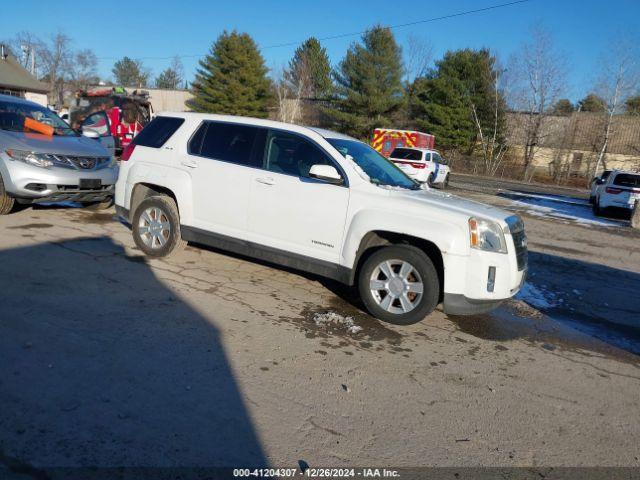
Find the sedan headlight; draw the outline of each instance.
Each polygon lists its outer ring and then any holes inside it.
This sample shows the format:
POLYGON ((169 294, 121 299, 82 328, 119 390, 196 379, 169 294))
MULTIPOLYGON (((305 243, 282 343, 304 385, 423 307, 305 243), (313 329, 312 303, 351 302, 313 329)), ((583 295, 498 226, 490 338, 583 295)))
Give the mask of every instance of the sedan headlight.
POLYGON ((53 161, 48 158, 43 154, 20 150, 12 149, 7 149, 6 152, 9 157, 13 160, 20 161, 24 163, 40 167, 47 168, 53 165, 53 161))
POLYGON ((506 242, 502 229, 499 224, 485 219, 472 217, 468 220, 470 236, 470 246, 474 248, 485 251, 501 253, 507 253, 506 242))

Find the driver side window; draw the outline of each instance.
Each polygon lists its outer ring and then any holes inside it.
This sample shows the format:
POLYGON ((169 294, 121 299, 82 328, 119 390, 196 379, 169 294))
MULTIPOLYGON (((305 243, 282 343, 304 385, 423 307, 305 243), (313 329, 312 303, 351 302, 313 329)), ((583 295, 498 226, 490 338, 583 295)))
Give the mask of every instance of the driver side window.
POLYGON ((316 145, 300 136, 285 132, 270 130, 267 139, 265 150, 264 168, 269 171, 289 175, 308 178, 310 168, 315 164, 330 165, 334 165, 326 154, 316 145))

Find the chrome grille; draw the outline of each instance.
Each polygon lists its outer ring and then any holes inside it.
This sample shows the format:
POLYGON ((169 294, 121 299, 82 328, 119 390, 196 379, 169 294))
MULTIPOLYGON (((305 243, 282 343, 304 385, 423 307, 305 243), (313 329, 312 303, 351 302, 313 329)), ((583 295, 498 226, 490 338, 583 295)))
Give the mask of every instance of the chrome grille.
POLYGON ((528 259, 527 240, 522 219, 518 216, 511 216, 506 219, 514 244, 517 262, 518 271, 522 271, 527 267, 528 259))
POLYGON ((110 157, 73 156, 56 154, 48 154, 44 156, 49 160, 53 161, 55 166, 65 168, 81 170, 98 170, 109 166, 110 162, 110 157))

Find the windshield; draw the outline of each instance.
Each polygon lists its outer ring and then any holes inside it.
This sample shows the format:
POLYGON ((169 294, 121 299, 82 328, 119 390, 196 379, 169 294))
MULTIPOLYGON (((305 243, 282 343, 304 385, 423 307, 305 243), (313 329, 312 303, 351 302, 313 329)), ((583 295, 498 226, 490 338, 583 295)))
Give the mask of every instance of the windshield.
POLYGON ((346 158, 348 154, 353 160, 368 177, 371 182, 377 185, 397 187, 412 189, 419 189, 419 185, 404 174, 401 170, 371 147, 361 142, 354 140, 339 139, 327 138, 326 140, 346 158))
POLYGON ((0 130, 4 130, 18 132, 30 132, 50 135, 77 136, 77 133, 66 123, 48 108, 29 103, 5 101, 0 101, 0 130))

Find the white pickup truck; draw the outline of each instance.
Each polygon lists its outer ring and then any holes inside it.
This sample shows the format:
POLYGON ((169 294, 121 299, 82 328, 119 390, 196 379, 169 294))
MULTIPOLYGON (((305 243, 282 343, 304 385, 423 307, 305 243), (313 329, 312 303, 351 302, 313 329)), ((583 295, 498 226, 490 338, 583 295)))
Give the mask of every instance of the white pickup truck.
POLYGON ((160 257, 172 253, 188 241, 212 246, 355 285, 369 313, 383 321, 407 325, 421 320, 441 302, 447 314, 464 315, 486 312, 517 293, 524 281, 527 267, 526 239, 522 219, 499 209, 422 187, 366 144, 340 133, 259 119, 194 113, 160 113, 123 152, 115 200, 118 214, 130 223, 135 244, 149 256, 160 257))

